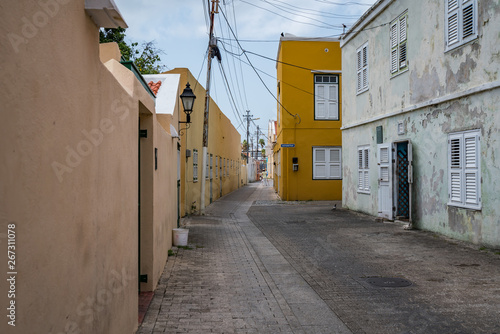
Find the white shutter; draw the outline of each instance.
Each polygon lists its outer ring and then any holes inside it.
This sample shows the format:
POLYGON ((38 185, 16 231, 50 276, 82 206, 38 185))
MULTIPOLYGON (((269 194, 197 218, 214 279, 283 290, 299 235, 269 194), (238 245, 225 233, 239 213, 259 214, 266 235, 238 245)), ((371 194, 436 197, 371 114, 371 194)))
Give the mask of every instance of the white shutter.
POLYGON ((469 0, 470 4, 465 4, 463 9, 462 12, 462 30, 463 28, 462 38, 465 39, 475 34, 475 20, 476 22, 474 15, 475 10, 474 9, 474 2, 469 0))
POLYGON ((325 119, 327 115, 326 105, 325 96, 325 85, 316 85, 316 97, 315 95, 316 103, 316 109, 315 107, 316 114, 316 118, 319 119, 325 119))
POLYGON ((471 205, 479 205, 479 183, 480 181, 478 177, 479 173, 479 157, 478 153, 479 139, 478 133, 465 133, 464 136, 464 181, 465 187, 464 194, 465 198, 465 203, 471 205))
POLYGON ((358 191, 365 192, 369 192, 370 189, 369 184, 369 147, 358 147, 358 191))
POLYGON ((328 116, 327 114, 328 119, 332 119, 337 120, 339 119, 338 114, 338 85, 336 84, 330 84, 328 88, 328 116))
POLYGON ((197 150, 193 150, 193 182, 196 182, 198 179, 198 152, 197 150))
POLYGON ((400 18, 399 23, 399 43, 406 41, 407 37, 407 16, 406 14, 400 18))
POLYGON ((317 148, 315 149, 314 150, 314 178, 326 178, 326 150, 317 148))
POLYGON ((407 15, 404 15, 399 21, 399 41, 400 45, 399 46, 399 68, 403 68, 406 67, 407 63, 407 48, 406 44, 407 36, 407 15))
POLYGON ((458 204, 462 203, 462 159, 463 161, 462 152, 462 143, 463 137, 461 133, 456 135, 451 135, 449 139, 449 154, 449 196, 450 202, 454 202, 458 204))
POLYGON ((363 47, 363 89, 366 89, 368 86, 368 49, 367 51, 368 46, 364 46, 366 47, 363 47))
POLYGON ((329 178, 332 178, 339 179, 342 177, 341 168, 341 149, 339 148, 331 148, 329 151, 329 167, 330 165, 329 172, 329 178))
POLYGON ((458 0, 448 0, 447 7, 447 45, 450 46, 458 42, 459 40, 459 28, 458 5, 458 0))
POLYGON ((481 205, 480 194, 480 159, 479 152, 480 134, 479 130, 474 130, 449 135, 448 151, 449 187, 449 204, 474 209, 479 209, 481 205))
POLYGON ((359 49, 357 51, 357 88, 358 93, 368 88, 368 45, 364 45, 359 49))
POLYGON ((397 48, 391 50, 391 73, 393 73, 397 72, 398 68, 398 55, 397 48))

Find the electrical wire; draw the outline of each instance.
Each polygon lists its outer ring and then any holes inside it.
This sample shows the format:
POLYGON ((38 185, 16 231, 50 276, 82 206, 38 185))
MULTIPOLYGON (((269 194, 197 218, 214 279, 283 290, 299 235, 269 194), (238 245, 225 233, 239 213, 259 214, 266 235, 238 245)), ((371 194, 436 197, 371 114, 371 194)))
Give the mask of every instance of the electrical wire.
POLYGON ((295 20, 275 12, 271 10, 254 4, 246 1, 244 0, 240 0, 240 1, 249 5, 263 10, 274 14, 287 20, 298 23, 303 24, 314 26, 325 29, 338 29, 342 30, 344 26, 340 25, 336 26, 332 25, 319 21, 318 22, 325 24, 327 25, 325 26, 324 26, 316 24, 310 22, 306 22, 295 20))
MULTIPOLYGON (((251 62, 248 56, 244 53, 245 56, 250 65, 253 69, 257 76, 268 92, 278 103, 288 114, 295 118, 299 115, 294 115, 287 110, 276 97, 267 86, 251 62)), ((223 15, 239 47, 242 51, 244 50, 241 45, 234 33, 234 32, 229 23, 225 14, 221 8, 221 12, 223 15)))
MULTIPOLYGON (((280 82, 291 87, 303 92, 312 96, 317 97, 317 95, 299 87, 293 85, 284 81, 280 80, 280 82)), ((256 68, 258 71, 269 77, 273 79, 278 80, 277 77, 274 76, 258 68, 256 68)), ((240 60, 242 63, 248 65, 246 66, 251 66, 250 64, 242 60, 240 60)), ((327 101, 333 101, 335 100, 331 100, 327 99, 327 101)), ((337 74, 340 76, 341 76, 341 74, 337 74)))
POLYGON ((220 69, 226 84, 225 86, 229 96, 231 97, 231 100, 234 106, 233 111, 233 112, 235 115, 240 121, 241 124, 243 122, 241 118, 240 113, 238 110, 235 100, 230 88, 224 68, 221 63, 218 63, 220 69))

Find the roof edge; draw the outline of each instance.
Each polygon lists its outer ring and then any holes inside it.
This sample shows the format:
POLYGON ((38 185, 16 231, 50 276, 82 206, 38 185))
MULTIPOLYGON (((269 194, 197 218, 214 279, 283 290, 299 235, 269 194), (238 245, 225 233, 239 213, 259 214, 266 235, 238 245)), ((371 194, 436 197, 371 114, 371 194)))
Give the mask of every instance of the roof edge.
POLYGON ((371 6, 351 27, 341 38, 340 48, 341 48, 357 35, 361 31, 370 23, 387 7, 396 0, 379 0, 371 6))

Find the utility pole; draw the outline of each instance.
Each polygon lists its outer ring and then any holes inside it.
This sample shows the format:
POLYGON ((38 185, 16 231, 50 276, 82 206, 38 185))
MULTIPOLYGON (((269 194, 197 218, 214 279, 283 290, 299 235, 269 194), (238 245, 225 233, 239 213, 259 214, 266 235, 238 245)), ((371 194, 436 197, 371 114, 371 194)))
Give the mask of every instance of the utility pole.
POLYGON ((259 143, 260 145, 259 140, 259 125, 257 125, 257 142, 256 147, 257 145, 256 159, 260 158, 258 157, 259 155, 259 143))
POLYGON ((249 157, 249 149, 250 145, 249 140, 249 129, 251 118, 254 116, 249 114, 250 112, 250 110, 246 110, 247 115, 243 115, 247 120, 247 134, 246 138, 247 144, 247 158, 246 156, 247 163, 248 165, 249 157))
POLYGON ((216 40, 213 33, 214 27, 214 15, 218 12, 219 4, 219 0, 211 0, 210 23, 209 45, 207 67, 207 79, 206 90, 205 105, 204 116, 203 137, 202 160, 202 174, 200 198, 200 211, 203 215, 205 207, 205 186, 207 174, 206 167, 207 161, 208 135, 209 113, 210 93, 211 65, 211 59, 219 52, 218 59, 220 54, 216 44, 216 40))
POLYGON ((254 156, 254 146, 253 135, 251 138, 251 154, 253 158, 254 156))

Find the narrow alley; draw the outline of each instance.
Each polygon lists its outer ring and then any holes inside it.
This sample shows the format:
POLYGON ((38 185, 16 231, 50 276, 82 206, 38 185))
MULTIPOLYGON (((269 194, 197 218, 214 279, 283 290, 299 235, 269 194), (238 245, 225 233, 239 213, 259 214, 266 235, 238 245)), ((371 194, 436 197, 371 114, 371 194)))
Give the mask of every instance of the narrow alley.
POLYGON ((500 333, 498 314, 500 307, 500 254, 443 238, 427 232, 403 229, 403 225, 377 221, 372 217, 333 207, 333 202, 283 202, 278 200, 272 187, 254 183, 224 197, 208 206, 205 216, 192 216, 185 221, 189 230, 189 247, 174 249, 175 255, 170 257, 138 333, 500 333))

